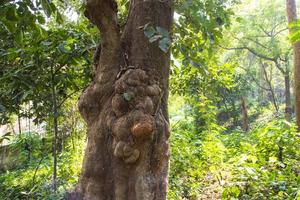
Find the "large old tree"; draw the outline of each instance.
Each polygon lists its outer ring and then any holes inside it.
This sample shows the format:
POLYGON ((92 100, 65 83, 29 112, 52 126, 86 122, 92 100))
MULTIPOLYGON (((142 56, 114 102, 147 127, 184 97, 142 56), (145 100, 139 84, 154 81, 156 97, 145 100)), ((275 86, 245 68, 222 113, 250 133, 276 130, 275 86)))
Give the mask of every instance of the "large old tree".
POLYGON ((120 27, 117 16, 118 12, 117 3, 113 0, 87 0, 85 13, 89 20, 99 28, 101 36, 101 49, 100 56, 95 66, 95 73, 93 81, 80 97, 79 104, 79 109, 88 126, 88 141, 79 185, 74 192, 70 195, 70 199, 97 199, 104 200, 108 199, 123 200, 154 200, 166 199, 169 152, 169 134, 167 105, 168 93, 168 83, 170 59, 170 54, 162 45, 167 45, 160 40, 150 43, 147 34, 153 34, 156 29, 164 32, 166 38, 170 32, 172 21, 172 0, 131 0, 127 21, 124 27, 120 27))

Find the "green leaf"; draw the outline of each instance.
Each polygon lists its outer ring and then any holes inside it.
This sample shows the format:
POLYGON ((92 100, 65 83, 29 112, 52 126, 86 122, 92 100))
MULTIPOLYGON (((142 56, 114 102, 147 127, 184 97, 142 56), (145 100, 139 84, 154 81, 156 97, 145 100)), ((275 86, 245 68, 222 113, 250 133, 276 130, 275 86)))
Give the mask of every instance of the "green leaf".
POLYGON ((298 42, 300 39, 300 31, 294 31, 296 32, 292 32, 290 35, 290 41, 293 43, 298 42))
POLYGON ((160 40, 159 43, 159 48, 166 53, 167 53, 171 45, 171 40, 168 38, 164 38, 160 40))
POLYGON ((235 186, 231 188, 231 190, 236 198, 237 197, 238 197, 240 193, 240 191, 238 187, 236 186, 235 186))
POLYGON ((2 22, 7 30, 11 33, 14 33, 16 29, 16 25, 15 22, 6 20, 3 20, 2 22))
POLYGON ((47 41, 42 41, 41 44, 45 46, 50 46, 52 43, 53 42, 47 41))
POLYGON ((63 23, 63 18, 61 14, 57 11, 56 12, 56 17, 55 18, 57 23, 63 23))
POLYGON ((66 53, 66 54, 71 53, 71 48, 70 47, 65 45, 66 44, 61 43, 58 47, 61 52, 66 53))
POLYGON ((156 30, 151 26, 146 26, 144 30, 144 35, 148 38, 152 37, 156 32, 156 30))
POLYGON ((5 105, 4 107, 1 103, 0 105, 0 113, 2 113, 6 111, 5 105))
POLYGON ((156 41, 161 38, 163 37, 160 35, 155 35, 149 39, 150 44, 151 43, 156 41))
POLYGON ((41 4, 44 11, 47 17, 50 17, 52 12, 52 9, 49 1, 47 0, 41 0, 41 4))
POLYGON ((127 101, 131 101, 134 97, 134 95, 130 92, 127 92, 123 93, 123 98, 127 101))
POLYGON ((159 34, 164 37, 169 37, 169 33, 167 29, 163 28, 164 27, 157 26, 156 29, 159 34))
POLYGON ((46 22, 44 17, 42 15, 38 15, 37 18, 38 22, 41 24, 45 24, 45 22, 46 22))
POLYGON ((9 7, 6 13, 6 19, 12 21, 16 22, 17 21, 19 20, 18 13, 17 15, 16 8, 14 7, 9 7))
POLYGON ((15 40, 18 45, 22 45, 23 43, 23 31, 22 30, 18 30, 15 35, 15 40))

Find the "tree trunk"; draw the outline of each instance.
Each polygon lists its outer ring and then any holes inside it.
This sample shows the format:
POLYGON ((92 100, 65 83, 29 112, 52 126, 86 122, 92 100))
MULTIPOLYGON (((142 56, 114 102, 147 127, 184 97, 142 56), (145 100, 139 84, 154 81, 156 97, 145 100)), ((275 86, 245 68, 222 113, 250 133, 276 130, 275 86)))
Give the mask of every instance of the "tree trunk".
POLYGON ((291 120, 292 110, 291 100, 290 85, 290 78, 289 71, 287 71, 285 75, 285 105, 286 103, 285 108, 285 117, 287 121, 290 121, 291 120))
POLYGON ((23 134, 22 133, 21 122, 20 112, 18 110, 17 122, 18 120, 18 127, 19 135, 23 134))
POLYGON ((88 126, 88 141, 80 179, 78 187, 69 195, 68 199, 131 200, 165 200, 167 194, 169 150, 169 132, 167 107, 168 93, 168 83, 170 59, 170 53, 164 53, 159 47, 157 42, 150 43, 144 33, 143 26, 161 27, 170 32, 172 19, 172 13, 171 0, 159 1, 151 1, 131 0, 129 15, 124 30, 120 31, 117 19, 117 7, 115 2, 111 0, 87 0, 86 15, 100 30, 102 40, 100 58, 96 67, 93 81, 89 87, 84 91, 79 100, 79 109, 88 126))
POLYGON ((233 112, 233 125, 236 126, 240 123, 239 122, 238 115, 235 113, 238 113, 237 110, 235 103, 235 101, 232 97, 231 103, 233 112))
POLYGON ((57 99, 56 90, 54 80, 54 74, 53 67, 51 67, 51 86, 53 110, 52 109, 53 119, 53 128, 54 132, 53 147, 53 188, 56 193, 57 187, 57 146, 58 128, 58 114, 57 99))
MULTIPOLYGON (((295 103, 295 107, 296 123, 298 127, 299 132, 300 130, 300 42, 296 42, 293 46, 294 51, 294 85, 295 103)), ((288 21, 288 23, 290 23, 297 19, 297 13, 296 4, 295 0, 286 0, 286 6, 288 21)), ((290 31, 291 32, 292 32, 291 28, 290 31)))
POLYGON ((265 89, 263 88, 261 88, 265 86, 266 81, 265 81, 263 65, 260 65, 259 68, 259 81, 258 81, 260 86, 263 86, 261 87, 258 87, 259 92, 258 99, 259 101, 263 106, 266 102, 267 97, 266 99, 265 89))
POLYGON ((242 119, 242 130, 246 132, 250 131, 249 130, 249 121, 247 108, 246 103, 246 101, 244 97, 241 97, 241 103, 242 119))
POLYGON ((273 79, 269 78, 265 67, 263 63, 261 63, 262 67, 266 82, 268 85, 269 91, 271 95, 271 99, 274 106, 276 112, 278 113, 279 109, 278 105, 277 104, 275 93, 273 88, 271 80, 273 79))

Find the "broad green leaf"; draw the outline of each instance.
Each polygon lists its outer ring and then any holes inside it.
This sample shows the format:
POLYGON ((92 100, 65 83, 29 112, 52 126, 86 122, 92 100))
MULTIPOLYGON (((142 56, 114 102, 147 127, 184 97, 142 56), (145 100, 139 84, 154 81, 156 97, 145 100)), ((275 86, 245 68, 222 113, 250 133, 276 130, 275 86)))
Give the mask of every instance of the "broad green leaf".
POLYGON ((167 53, 171 45, 171 40, 168 38, 164 38, 160 40, 159 43, 159 48, 166 53, 167 53))
POLYGON ((62 43, 58 46, 58 47, 61 52, 66 53, 66 54, 71 53, 71 48, 68 46, 62 43))
POLYGON ((15 40, 18 45, 22 45, 23 43, 23 31, 22 30, 18 30, 15 34, 15 40))
POLYGON ((157 26, 156 29, 159 34, 164 37, 169 37, 169 33, 167 29, 163 28, 164 27, 157 26))
POLYGON ((52 10, 49 0, 42 0, 40 1, 44 11, 47 17, 50 17, 52 12, 52 10))
POLYGON ((144 35, 148 38, 152 37, 156 32, 156 30, 151 26, 149 25, 145 27, 144 31, 144 35))
POLYGON ((57 23, 63 23, 63 18, 61 14, 57 11, 56 10, 56 14, 55 18, 57 23))

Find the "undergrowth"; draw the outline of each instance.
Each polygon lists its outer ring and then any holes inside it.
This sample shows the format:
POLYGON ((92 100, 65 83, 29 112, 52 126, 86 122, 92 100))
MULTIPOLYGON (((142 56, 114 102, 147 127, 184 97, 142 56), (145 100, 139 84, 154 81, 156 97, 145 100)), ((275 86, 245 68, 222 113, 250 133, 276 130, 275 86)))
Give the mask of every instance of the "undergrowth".
MULTIPOLYGON (((281 199, 300 200, 300 135, 293 124, 279 118, 254 122, 250 132, 244 132, 237 128, 229 133, 221 126, 211 123, 205 131, 198 133, 193 118, 187 114, 186 110, 190 109, 178 98, 175 105, 171 105, 170 116, 172 126, 171 147, 171 153, 168 199, 173 200, 219 199, 230 200, 236 199, 255 200, 277 200, 281 199)), ((68 138, 58 156, 58 191, 54 194, 52 186, 52 171, 51 138, 44 139, 33 133, 28 133, 16 138, 11 146, 21 150, 14 159, 18 163, 13 170, 8 170, 0 174, 0 199, 6 200, 25 199, 62 199, 66 192, 74 187, 78 181, 83 155, 85 140, 85 136, 72 136, 68 138)))

